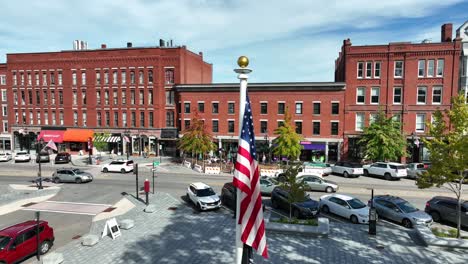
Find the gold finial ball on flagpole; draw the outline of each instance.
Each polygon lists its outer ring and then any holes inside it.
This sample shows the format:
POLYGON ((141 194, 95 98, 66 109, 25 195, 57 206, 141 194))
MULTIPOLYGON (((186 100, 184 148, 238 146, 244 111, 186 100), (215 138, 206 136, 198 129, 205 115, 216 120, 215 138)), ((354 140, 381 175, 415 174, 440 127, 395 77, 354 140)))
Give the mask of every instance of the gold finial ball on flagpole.
POLYGON ((239 57, 237 62, 239 67, 244 68, 246 68, 247 67, 249 63, 249 59, 245 56, 241 56, 239 57))

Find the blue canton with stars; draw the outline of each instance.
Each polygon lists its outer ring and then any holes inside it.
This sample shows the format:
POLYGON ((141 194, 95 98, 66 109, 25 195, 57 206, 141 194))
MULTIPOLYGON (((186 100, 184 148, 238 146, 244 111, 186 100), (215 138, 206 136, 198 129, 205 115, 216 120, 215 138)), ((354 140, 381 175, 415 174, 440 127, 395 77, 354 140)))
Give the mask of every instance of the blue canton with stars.
POLYGON ((249 97, 247 94, 246 98, 246 102, 243 121, 242 129, 241 134, 241 138, 246 141, 249 142, 250 148, 250 155, 256 160, 255 138, 254 133, 254 128, 252 115, 249 97))

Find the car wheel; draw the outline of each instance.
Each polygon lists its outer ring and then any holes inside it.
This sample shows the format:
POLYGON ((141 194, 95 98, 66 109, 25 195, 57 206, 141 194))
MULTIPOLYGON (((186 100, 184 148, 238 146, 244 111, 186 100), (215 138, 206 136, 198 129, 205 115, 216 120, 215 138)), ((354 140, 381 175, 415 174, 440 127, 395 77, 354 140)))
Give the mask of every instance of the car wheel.
POLYGON ((60 179, 61 178, 57 177, 53 179, 53 181, 55 184, 59 184, 60 183, 60 179))
POLYGON ((108 169, 107 168, 103 168, 103 172, 106 173, 108 172, 108 169))
POLYGON ((321 209, 322 212, 327 214, 330 213, 329 207, 327 205, 323 205, 321 209))
POLYGON ((385 180, 391 181, 390 180, 392 179, 392 175, 391 177, 390 173, 385 173, 384 176, 385 180))
POLYGON ((406 218, 404 219, 403 219, 402 223, 404 227, 408 228, 412 228, 412 224, 410 220, 406 218))
POLYGON ((83 183, 82 182, 81 178, 76 178, 75 181, 75 183, 79 184, 83 183))
POLYGON ((51 242, 47 241, 43 241, 40 245, 40 254, 43 255, 47 253, 50 249, 51 245, 51 242))
POLYGON ((431 218, 432 216, 433 221, 438 222, 442 221, 441 220, 441 217, 439 213, 435 211, 431 211, 433 212, 430 212, 431 218))
POLYGON ((196 206, 198 211, 202 211, 202 209, 200 203, 196 203, 198 204, 196 206))
POLYGON ((364 170, 364 172, 363 170, 364 176, 369 176, 369 174, 368 170, 364 170))
POLYGON ((299 219, 300 215, 300 214, 299 210, 295 209, 293 211, 293 216, 294 218, 299 219))
POLYGON ((278 209, 279 206, 278 205, 276 201, 277 200, 271 199, 272 207, 276 209, 278 209))
POLYGON ((349 177, 349 174, 346 170, 343 174, 344 177, 347 178, 349 177))
POLYGON ((353 224, 358 224, 359 223, 358 219, 355 215, 351 215, 350 219, 353 224))
POLYGON ((122 168, 121 171, 121 173, 126 173, 125 169, 122 168))
POLYGON ((333 188, 329 186, 330 187, 328 187, 324 190, 328 193, 329 193, 333 192, 333 188))

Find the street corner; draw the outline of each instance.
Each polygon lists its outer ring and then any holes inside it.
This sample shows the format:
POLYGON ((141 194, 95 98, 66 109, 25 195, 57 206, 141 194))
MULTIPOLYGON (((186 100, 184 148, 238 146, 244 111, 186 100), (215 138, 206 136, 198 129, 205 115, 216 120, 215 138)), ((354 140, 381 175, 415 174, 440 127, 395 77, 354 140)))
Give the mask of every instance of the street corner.
POLYGON ((95 216, 92 221, 95 222, 123 215, 125 214, 134 208, 135 208, 135 204, 128 199, 124 197, 116 203, 104 211, 95 216))

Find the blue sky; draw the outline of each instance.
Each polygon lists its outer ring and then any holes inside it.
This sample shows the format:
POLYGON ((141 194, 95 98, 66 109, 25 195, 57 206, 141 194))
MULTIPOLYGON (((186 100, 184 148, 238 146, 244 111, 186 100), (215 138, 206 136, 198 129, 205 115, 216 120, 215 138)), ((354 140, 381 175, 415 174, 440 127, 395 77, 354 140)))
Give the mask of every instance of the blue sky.
POLYGON ((362 0, 358 1, 332 0, 323 1, 309 0, 271 1, 257 0, 89 0, 74 1, 52 0, 15 0, 2 3, 0 21, 0 62, 5 62, 7 53, 54 51, 72 49, 74 39, 87 41, 89 49, 99 48, 101 43, 106 43, 109 48, 125 47, 126 42, 133 42, 133 46, 157 46, 160 38, 173 41, 177 45, 185 45, 194 52, 202 51, 206 61, 213 64, 213 82, 237 82, 234 70, 238 56, 247 55, 250 59, 250 68, 254 69, 250 77, 250 82, 327 81, 333 81, 334 63, 344 39, 350 38, 353 45, 380 44, 399 41, 419 42, 426 38, 436 42, 440 41, 440 26, 444 23, 454 23, 454 32, 467 19, 468 1, 454 0, 396 0, 388 1, 362 0))

